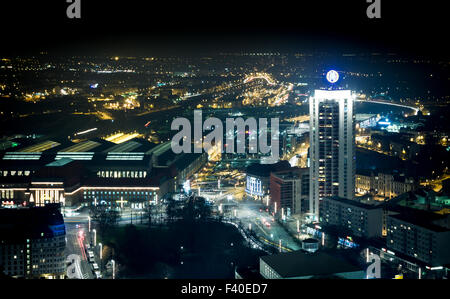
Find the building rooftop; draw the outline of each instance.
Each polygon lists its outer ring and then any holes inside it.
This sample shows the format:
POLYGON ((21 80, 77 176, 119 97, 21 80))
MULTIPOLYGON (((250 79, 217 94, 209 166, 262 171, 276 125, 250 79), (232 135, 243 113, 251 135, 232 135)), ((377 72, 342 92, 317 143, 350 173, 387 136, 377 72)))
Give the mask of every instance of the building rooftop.
POLYGON ((9 241, 7 240, 14 241, 15 240, 22 241, 26 238, 44 238, 52 237, 56 235, 65 234, 65 227, 63 217, 59 210, 59 205, 55 204, 49 204, 44 207, 22 208, 0 208, 0 235, 2 240, 9 241))
POLYGON ((256 163, 251 165, 247 167, 246 172, 247 174, 259 176, 269 176, 271 172, 276 171, 287 170, 291 168, 290 162, 286 161, 280 161, 280 162, 273 164, 262 164, 256 163))
POLYGON ((127 142, 115 145, 105 150, 104 152, 109 153, 116 153, 131 152, 142 146, 142 144, 138 142, 132 140, 127 142))
POLYGON ((341 258, 336 257, 324 252, 317 252, 313 254, 306 253, 302 251, 293 251, 295 252, 284 253, 265 256, 262 256, 261 259, 280 275, 284 278, 290 278, 308 276, 326 276, 341 273, 362 271, 362 269, 353 265, 341 258))
POLYGON ((278 178, 284 180, 297 179, 301 177, 303 173, 304 174, 309 174, 309 168, 305 168, 293 167, 292 168, 287 170, 275 171, 270 174, 278 178))
POLYGON ((71 153, 78 152, 86 152, 95 148, 101 145, 99 142, 91 141, 93 140, 89 140, 87 141, 81 142, 60 150, 60 152, 67 152, 71 153))
POLYGON ((157 156, 158 156, 171 149, 171 142, 165 142, 167 143, 162 143, 154 147, 153 148, 146 152, 146 154, 153 154, 157 156))
POLYGON ((446 220, 449 215, 443 215, 436 213, 420 210, 403 207, 402 208, 397 214, 392 214, 388 216, 398 220, 416 225, 435 232, 449 232, 450 229, 440 225, 436 224, 440 221, 446 220))
POLYGON ((26 147, 19 150, 17 151, 19 152, 38 153, 45 151, 52 148, 56 147, 60 145, 60 143, 54 141, 48 140, 43 142, 29 146, 26 147))
POLYGON ((361 201, 348 199, 340 197, 329 197, 325 199, 327 199, 350 205, 361 208, 368 209, 375 209, 382 208, 382 203, 378 201, 374 200, 367 200, 361 201))
POLYGON ((450 207, 450 198, 444 194, 438 193, 433 190, 426 188, 421 187, 414 191, 411 191, 400 195, 390 201, 390 206, 396 205, 401 206, 412 208, 420 210, 424 210, 437 211, 450 207))
POLYGON ((53 161, 53 162, 47 164, 46 166, 51 167, 60 167, 68 164, 75 160, 68 158, 61 158, 63 159, 53 161))

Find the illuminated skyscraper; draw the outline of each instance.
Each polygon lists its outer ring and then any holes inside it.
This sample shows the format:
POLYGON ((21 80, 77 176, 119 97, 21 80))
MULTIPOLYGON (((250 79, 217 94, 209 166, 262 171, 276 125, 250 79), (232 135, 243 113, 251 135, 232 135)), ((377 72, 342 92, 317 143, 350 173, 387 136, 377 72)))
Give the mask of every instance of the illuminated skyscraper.
MULTIPOLYGON (((319 203, 322 198, 326 197, 337 196, 353 200, 355 187, 355 153, 354 130, 354 112, 353 107, 354 99, 350 90, 315 90, 314 96, 310 98, 310 208, 309 212, 317 218, 319 214, 319 203)), ((328 82, 335 83, 333 76, 327 75, 328 82)))

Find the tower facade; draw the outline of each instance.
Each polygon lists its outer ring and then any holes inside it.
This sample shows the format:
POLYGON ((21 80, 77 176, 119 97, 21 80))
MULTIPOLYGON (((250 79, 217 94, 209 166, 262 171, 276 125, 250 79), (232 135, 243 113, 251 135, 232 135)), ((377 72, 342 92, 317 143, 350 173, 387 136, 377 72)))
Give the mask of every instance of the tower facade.
POLYGON ((354 129, 354 98, 350 90, 315 90, 314 96, 310 98, 310 203, 309 212, 318 219, 319 212, 319 203, 321 199, 326 197, 337 196, 349 199, 353 199, 355 190, 355 152, 354 129))

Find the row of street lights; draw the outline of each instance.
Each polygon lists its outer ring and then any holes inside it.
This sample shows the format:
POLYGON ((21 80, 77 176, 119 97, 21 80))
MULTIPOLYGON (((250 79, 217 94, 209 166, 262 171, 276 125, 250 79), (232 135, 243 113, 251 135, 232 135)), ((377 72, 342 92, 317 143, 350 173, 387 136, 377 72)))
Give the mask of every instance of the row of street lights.
MULTIPOLYGON (((99 244, 99 249, 100 267, 100 272, 102 268, 102 257, 103 259, 102 253, 103 249, 103 245, 100 241, 99 244)), ((93 243, 94 249, 97 245, 97 233, 96 229, 92 229, 92 231, 94 234, 94 241, 93 243)), ((112 279, 115 279, 115 262, 112 258, 111 262, 112 264, 112 279)), ((91 231, 91 218, 92 217, 88 216, 88 229, 90 233, 91 231)))

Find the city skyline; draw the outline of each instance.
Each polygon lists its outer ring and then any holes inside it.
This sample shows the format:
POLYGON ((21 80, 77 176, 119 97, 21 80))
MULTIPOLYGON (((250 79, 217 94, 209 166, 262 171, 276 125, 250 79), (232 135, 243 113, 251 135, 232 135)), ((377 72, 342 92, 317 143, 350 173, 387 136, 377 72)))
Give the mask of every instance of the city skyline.
MULTIPOLYGON (((263 3, 217 2, 215 7, 205 3, 162 3, 91 1, 82 0, 27 4, 8 2, 1 10, 0 85, 0 277, 13 281, 26 279, 113 280, 170 280, 178 294, 275 294, 276 280, 309 279, 373 279, 446 280, 450 266, 450 124, 446 120, 450 110, 450 75, 445 12, 438 4, 419 5, 381 0, 381 16, 373 18, 368 9, 373 1, 317 1, 263 3), (81 18, 71 18, 67 7, 81 2, 81 18)), ((299 280, 294 289, 302 290, 299 280)))

